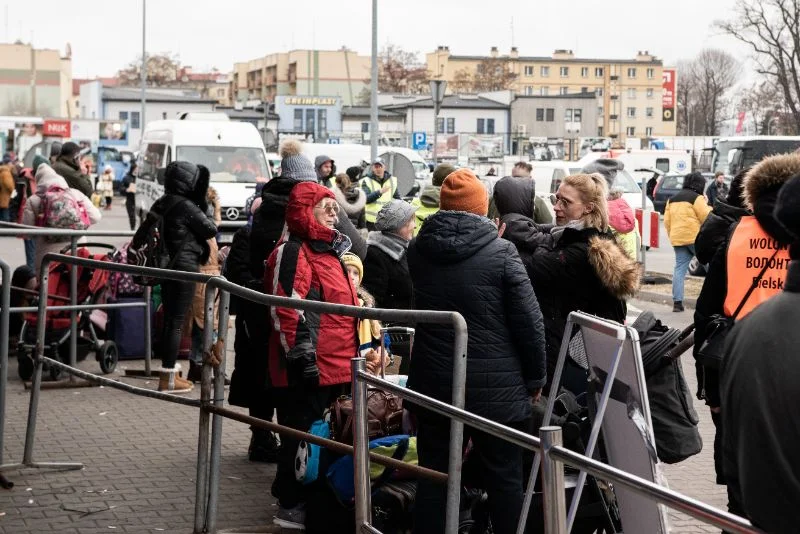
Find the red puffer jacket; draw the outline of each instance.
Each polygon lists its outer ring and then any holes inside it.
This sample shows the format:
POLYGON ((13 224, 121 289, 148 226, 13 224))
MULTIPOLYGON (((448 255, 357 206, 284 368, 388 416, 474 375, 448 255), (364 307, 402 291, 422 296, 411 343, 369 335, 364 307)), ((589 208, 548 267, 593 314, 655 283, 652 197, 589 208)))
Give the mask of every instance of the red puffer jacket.
MULTIPOLYGON (((356 291, 333 246, 340 234, 316 222, 312 209, 323 198, 335 198, 331 191, 313 182, 302 182, 292 189, 286 211, 286 222, 289 233, 269 256, 264 286, 269 294, 358 306, 356 291)), ((271 307, 272 330, 269 348, 269 370, 272 386, 284 387, 300 384, 324 386, 346 383, 351 380, 350 361, 357 353, 357 319, 349 317, 300 311, 281 307, 271 307)))

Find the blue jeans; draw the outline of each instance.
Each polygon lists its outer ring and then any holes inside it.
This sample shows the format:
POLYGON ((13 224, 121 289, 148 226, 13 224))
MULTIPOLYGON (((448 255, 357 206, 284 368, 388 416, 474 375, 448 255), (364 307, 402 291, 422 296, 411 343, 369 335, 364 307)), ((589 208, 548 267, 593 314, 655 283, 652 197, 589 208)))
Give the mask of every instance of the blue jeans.
POLYGON ((695 254, 695 250, 694 245, 687 245, 683 246, 675 246, 674 249, 676 260, 673 277, 672 291, 673 295, 673 301, 682 302, 684 297, 684 281, 688 271, 690 263, 695 254))
MULTIPOLYGON (((34 239, 24 239, 24 246, 26 258, 26 263, 29 268, 33 270, 35 269, 35 262, 36 248, 34 239)), ((39 274, 37 271, 37 276, 39 274)))
POLYGON ((10 222, 11 220, 11 210, 7 207, 5 208, 0 208, 0 222, 10 222))

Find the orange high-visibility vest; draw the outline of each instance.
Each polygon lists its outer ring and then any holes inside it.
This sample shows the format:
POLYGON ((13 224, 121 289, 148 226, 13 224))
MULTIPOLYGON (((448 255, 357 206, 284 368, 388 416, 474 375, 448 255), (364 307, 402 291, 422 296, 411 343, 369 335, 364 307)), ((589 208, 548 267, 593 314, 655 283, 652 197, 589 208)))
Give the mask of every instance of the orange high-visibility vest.
POLYGON ((755 308, 783 290, 790 260, 788 246, 780 244, 763 229, 754 216, 746 216, 741 219, 734 232, 727 251, 727 294, 724 305, 725 316, 732 317, 756 278, 767 263, 770 265, 738 315, 737 320, 743 318, 755 308))

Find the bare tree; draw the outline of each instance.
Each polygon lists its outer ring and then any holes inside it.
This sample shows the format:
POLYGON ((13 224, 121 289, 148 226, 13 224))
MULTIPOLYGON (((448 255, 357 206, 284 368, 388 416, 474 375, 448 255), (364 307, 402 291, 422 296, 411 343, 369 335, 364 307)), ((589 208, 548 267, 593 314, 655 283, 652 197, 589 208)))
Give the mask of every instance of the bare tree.
MULTIPOLYGON (((180 67, 180 62, 177 55, 172 53, 164 53, 147 56, 147 68, 146 81, 148 86, 162 86, 167 85, 176 81, 180 67)), ((136 60, 131 62, 126 68, 119 71, 117 75, 122 86, 137 86, 140 84, 141 64, 141 57, 136 60)))
POLYGON ((494 58, 490 57, 484 59, 477 65, 475 74, 473 78, 473 92, 489 91, 493 91, 509 89, 517 76, 510 68, 511 64, 509 59, 500 57, 494 58))
POLYGON ((379 55, 378 86, 378 91, 390 93, 418 94, 426 91, 429 77, 425 65, 419 61, 418 52, 407 52, 397 45, 389 44, 381 50, 379 55))
POLYGON ((757 67, 757 72, 764 75, 780 89, 783 102, 788 109, 794 131, 800 131, 800 0, 738 0, 735 9, 735 16, 730 20, 716 22, 717 27, 747 45, 752 49, 757 67))
POLYGON ((466 67, 455 72, 453 79, 450 83, 450 90, 454 93, 466 93, 473 92, 475 82, 473 74, 466 67))
POLYGON ((679 78, 677 99, 679 106, 683 108, 678 126, 684 134, 695 135, 717 135, 730 105, 729 92, 737 81, 741 67, 735 58, 725 51, 714 49, 704 49, 690 62, 681 62, 682 71, 679 69, 679 78))
POLYGON ((738 98, 738 109, 745 114, 753 123, 756 135, 768 135, 781 133, 783 129, 781 123, 785 113, 780 91, 773 83, 765 80, 754 84, 740 91, 738 98))

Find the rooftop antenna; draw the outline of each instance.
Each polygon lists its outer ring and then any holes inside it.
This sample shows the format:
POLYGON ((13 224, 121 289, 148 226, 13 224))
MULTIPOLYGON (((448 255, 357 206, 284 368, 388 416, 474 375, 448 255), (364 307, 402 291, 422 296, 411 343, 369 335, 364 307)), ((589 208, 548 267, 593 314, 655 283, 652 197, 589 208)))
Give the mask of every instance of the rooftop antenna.
POLYGON ((511 35, 511 46, 514 47, 515 45, 514 26, 514 19, 515 18, 511 17, 510 25, 511 35))

